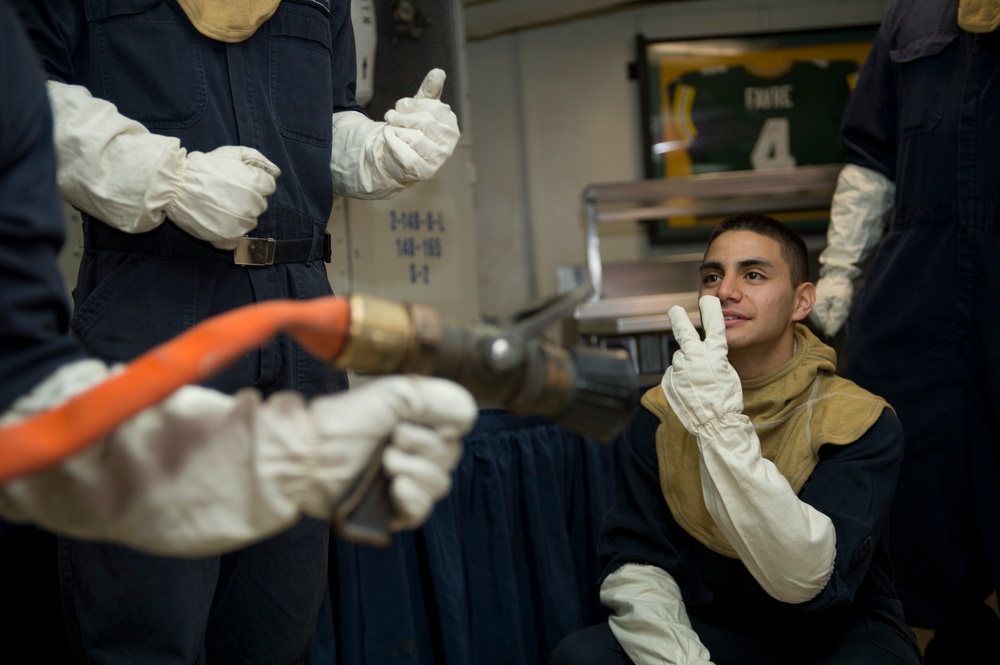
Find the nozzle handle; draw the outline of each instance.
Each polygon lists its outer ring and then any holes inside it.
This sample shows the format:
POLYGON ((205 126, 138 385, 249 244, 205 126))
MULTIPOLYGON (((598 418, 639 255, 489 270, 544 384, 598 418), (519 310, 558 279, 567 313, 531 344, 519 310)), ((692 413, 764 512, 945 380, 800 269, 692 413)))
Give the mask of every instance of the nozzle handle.
POLYGON ((388 439, 375 453, 362 473, 342 499, 334 512, 332 523, 334 530, 341 538, 366 545, 385 547, 391 543, 392 535, 389 527, 394 514, 389 490, 388 481, 382 467, 382 459, 385 448, 388 444, 388 439))

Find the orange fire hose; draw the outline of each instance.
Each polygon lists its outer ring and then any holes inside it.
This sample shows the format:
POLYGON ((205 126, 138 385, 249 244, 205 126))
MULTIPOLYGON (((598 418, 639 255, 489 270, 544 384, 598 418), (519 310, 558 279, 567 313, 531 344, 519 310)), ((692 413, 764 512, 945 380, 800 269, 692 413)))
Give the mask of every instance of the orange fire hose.
POLYGON ((207 320, 153 349, 126 365, 121 372, 52 409, 0 430, 0 483, 54 465, 108 435, 121 423, 148 407, 160 402, 183 385, 204 381, 225 367, 239 355, 281 332, 289 333, 305 349, 322 360, 329 361, 337 356, 346 341, 350 319, 350 301, 335 295, 306 301, 276 300, 244 306, 207 320))

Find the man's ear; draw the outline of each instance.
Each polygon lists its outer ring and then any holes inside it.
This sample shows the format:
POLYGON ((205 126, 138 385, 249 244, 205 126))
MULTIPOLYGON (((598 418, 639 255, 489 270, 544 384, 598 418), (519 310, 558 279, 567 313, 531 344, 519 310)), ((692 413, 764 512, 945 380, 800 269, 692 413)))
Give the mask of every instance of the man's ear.
POLYGON ((792 321, 796 322, 804 320, 808 315, 814 306, 816 299, 816 292, 815 285, 810 282, 804 282, 796 289, 795 300, 795 304, 792 315, 792 321))

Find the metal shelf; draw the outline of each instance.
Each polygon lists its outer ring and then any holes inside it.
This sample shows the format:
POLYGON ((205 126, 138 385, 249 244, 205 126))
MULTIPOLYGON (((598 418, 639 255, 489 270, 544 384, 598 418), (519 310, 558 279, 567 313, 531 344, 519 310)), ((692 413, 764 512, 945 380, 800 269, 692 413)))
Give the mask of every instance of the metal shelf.
POLYGON ((726 215, 741 212, 757 212, 772 213, 795 210, 825 209, 829 207, 841 164, 780 169, 712 173, 680 177, 589 185, 583 192, 586 220, 586 245, 588 273, 597 299, 604 293, 603 268, 600 250, 599 226, 606 222, 651 220, 669 217, 726 215))

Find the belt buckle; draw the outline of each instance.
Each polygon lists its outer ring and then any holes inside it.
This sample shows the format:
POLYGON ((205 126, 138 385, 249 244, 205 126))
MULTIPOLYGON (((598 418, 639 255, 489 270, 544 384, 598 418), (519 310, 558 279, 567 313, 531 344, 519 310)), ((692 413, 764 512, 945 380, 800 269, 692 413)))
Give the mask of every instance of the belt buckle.
POLYGON ((276 241, 272 238, 257 238, 243 237, 234 250, 234 264, 246 266, 268 266, 274 264, 276 241))

